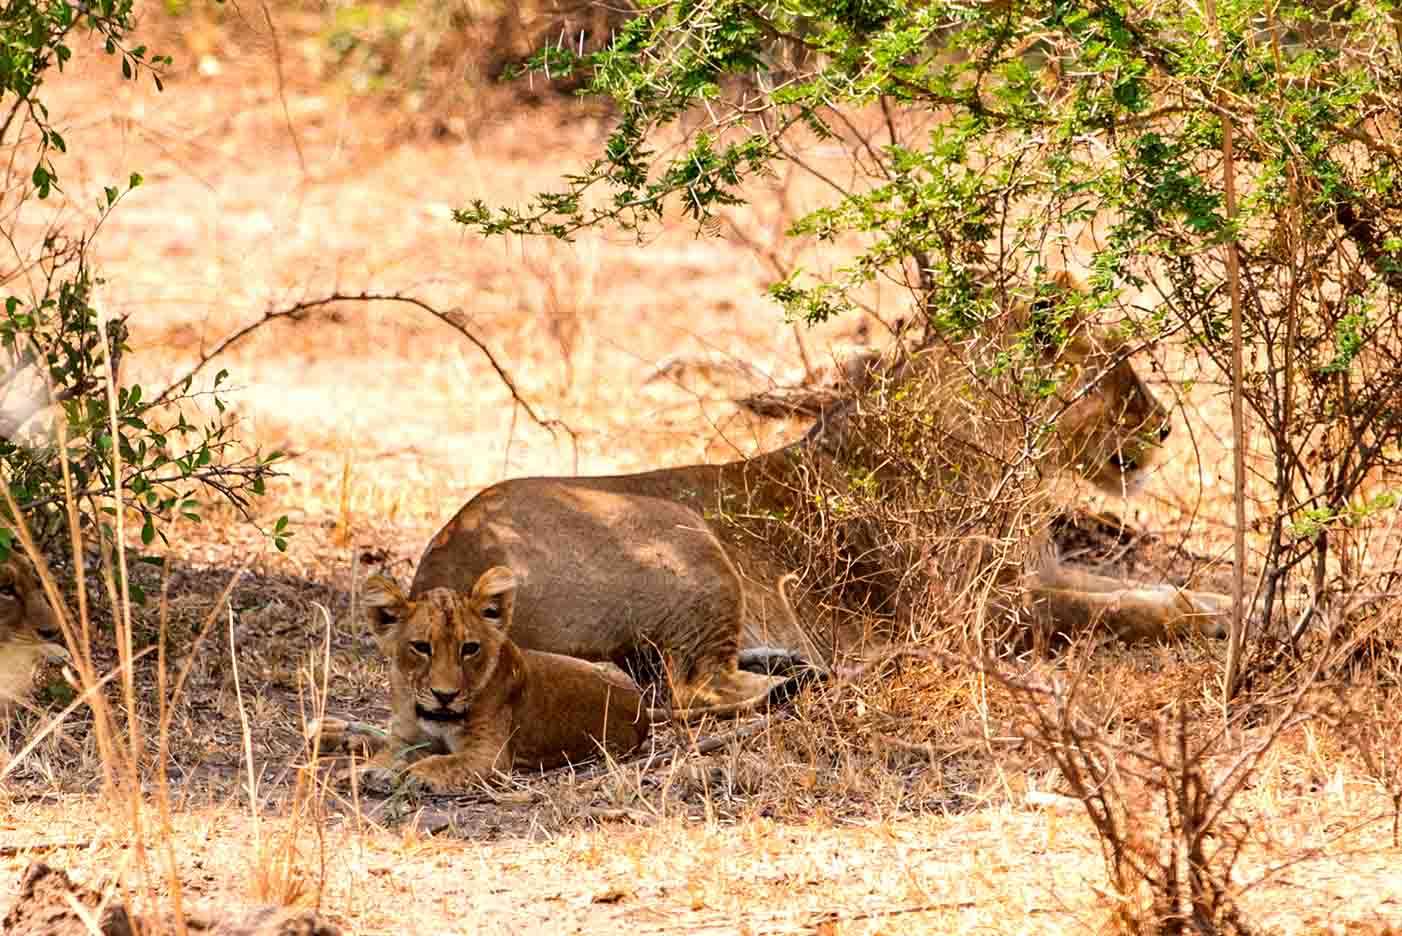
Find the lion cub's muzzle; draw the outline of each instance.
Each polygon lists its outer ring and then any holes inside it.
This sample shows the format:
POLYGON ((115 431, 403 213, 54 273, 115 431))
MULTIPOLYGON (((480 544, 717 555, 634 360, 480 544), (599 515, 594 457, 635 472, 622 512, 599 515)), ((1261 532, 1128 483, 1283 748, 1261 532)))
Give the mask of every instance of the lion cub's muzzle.
POLYGON ((442 691, 433 688, 430 692, 435 704, 427 707, 423 702, 416 702, 415 709, 416 717, 425 721, 441 723, 446 722, 460 722, 466 719, 468 707, 463 701, 456 706, 452 703, 461 699, 462 694, 456 690, 442 691))
POLYGON ((439 723, 465 722, 468 712, 467 708, 456 709, 445 706, 440 706, 432 708, 428 708, 416 702, 415 709, 415 714, 418 719, 425 721, 439 723))

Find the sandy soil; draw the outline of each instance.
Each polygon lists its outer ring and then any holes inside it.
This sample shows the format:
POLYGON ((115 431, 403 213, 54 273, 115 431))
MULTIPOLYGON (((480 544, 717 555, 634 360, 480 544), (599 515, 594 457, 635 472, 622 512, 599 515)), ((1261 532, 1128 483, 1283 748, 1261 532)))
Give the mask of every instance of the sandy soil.
MULTIPOLYGON (((1064 933, 1096 931, 1106 924, 1109 906, 1096 842, 1074 811, 992 807, 963 815, 909 815, 853 824, 831 815, 815 815, 810 822, 777 823, 757 816, 735 823, 656 816, 638 822, 605 820, 499 840, 420 835, 411 824, 399 832, 332 822, 316 835, 303 828, 299 838, 308 889, 318 892, 320 911, 362 933, 402 932, 406 921, 431 932, 616 932, 620 925, 639 933, 1064 933)), ((1248 883, 1267 876, 1271 884, 1247 889, 1242 908, 1264 928, 1282 934, 1334 932, 1384 933, 1402 917, 1402 879, 1396 853, 1378 833, 1349 828, 1381 803, 1366 790, 1349 787, 1270 804, 1274 826, 1244 858, 1238 877, 1248 883), (1299 857, 1287 867, 1275 857, 1284 851, 1299 857)), ((287 823, 267 818, 258 826, 234 809, 179 811, 172 827, 185 900, 193 906, 257 901, 260 896, 257 862, 281 846, 287 823)), ((122 869, 133 873, 140 860, 123 834, 75 816, 71 802, 0 809, 0 829, 8 845, 1 861, 0 903, 6 903, 30 854, 67 866, 78 878, 102 878, 122 869), (35 834, 40 821, 64 834, 35 834)))

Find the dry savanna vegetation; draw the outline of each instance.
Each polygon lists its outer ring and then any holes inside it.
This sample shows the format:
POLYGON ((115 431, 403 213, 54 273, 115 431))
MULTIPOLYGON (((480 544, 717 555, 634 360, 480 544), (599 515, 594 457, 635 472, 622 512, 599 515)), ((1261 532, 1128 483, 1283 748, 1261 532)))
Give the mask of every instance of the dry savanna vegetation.
MULTIPOLYGON (((1165 240, 1110 269, 1134 214, 1123 203, 1091 208, 1022 165, 1058 134, 947 139, 966 97, 900 110, 889 93, 832 108, 826 127, 743 106, 821 68, 822 16, 789 29, 781 4, 698 4, 696 17, 763 13, 756 35, 779 46, 769 78, 721 76, 713 99, 651 127, 650 151, 685 162, 703 130, 732 143, 757 125, 781 141, 769 172, 736 172, 737 199, 667 205, 637 227, 585 224, 560 241, 524 206, 600 158, 626 107, 572 93, 586 83, 569 64, 615 41, 634 7, 561 0, 241 3, 141 2, 123 48, 171 55, 158 90, 141 61, 132 81, 84 28, 67 33, 73 56, 41 86, 47 110, 7 121, 0 282, 27 302, 81 268, 102 333, 63 365, 93 412, 65 411, 18 351, 0 394, 0 430, 61 426, 79 474, 65 479, 7 454, 13 550, 41 554, 70 659, 46 663, 0 724, 0 912, 44 889, 24 871, 40 859, 92 890, 60 908, 70 932, 115 932, 104 913, 124 904, 141 931, 311 932, 309 920, 347 932, 884 933, 890 932, 1387 933, 1402 932, 1402 795, 1396 465, 1402 335, 1393 330, 1401 216, 1386 186, 1342 208, 1263 156, 1276 132, 1224 84, 1219 98, 1172 85, 1140 119, 1169 123, 1198 105, 1218 123, 1206 145, 1222 159, 1137 149, 1193 205, 1193 177, 1251 187, 1274 170, 1291 181, 1243 203, 1253 221, 1187 250, 1169 222, 1154 222, 1165 240), (304 740, 307 722, 327 714, 386 723, 389 673, 360 612, 368 574, 408 581, 432 536, 483 487, 520 475, 615 474, 744 458, 788 444, 837 412, 868 468, 805 478, 793 509, 735 513, 736 538, 759 537, 793 570, 829 674, 766 713, 665 725, 634 755, 503 777, 454 795, 373 792, 348 781, 347 761, 304 740), (960 345, 962 271, 979 267, 1032 333, 1045 309, 1028 283, 1062 269, 1091 284, 1080 316, 1127 337, 1116 343, 1172 420, 1118 491, 1032 459, 1074 369, 1013 337, 960 345), (1028 574, 1051 561, 1167 594, 1232 595, 1242 559, 1243 639, 1118 642, 1096 627, 1052 634, 1018 616, 1028 574), (116 497, 95 489, 112 444, 83 447, 120 416, 147 417, 113 375, 205 431, 199 505, 165 498, 157 473, 116 497), (955 183, 869 199, 920 174, 894 152, 927 140, 955 183), (919 215, 930 237, 862 267, 879 225, 919 215), (910 389, 901 355, 939 343, 964 369, 910 389), (42 126, 62 133, 47 149, 58 185, 42 200, 32 170, 42 126), (1244 381, 1232 386, 1232 304, 1246 323, 1244 381), (501 81, 545 44, 557 61, 501 81), (993 225, 973 204, 1011 204, 1042 186, 993 225)), ((1311 20, 1250 20, 1241 43, 1302 70, 1323 59, 1397 75, 1402 32, 1354 49, 1347 10, 1311 20)), ((1364 112, 1329 154, 1340 189, 1397 159, 1402 103, 1338 85, 1364 112)), ((1056 38, 1031 38, 1003 59, 1028 65, 996 76, 1055 110, 1082 94, 1056 38)), ((848 38, 883 35, 895 3, 841 5, 848 38)), ((1021 4, 974 5, 924 37, 986 27, 1021 4)), ((1107 160, 1119 141, 1082 128, 1063 137, 1107 160)), ((647 45, 670 68, 693 46, 647 45)), ((1050 323, 1074 346, 1078 317, 1050 323)), ((1168 74, 1177 51, 1144 58, 1168 74)), ((48 931, 15 915, 16 932, 48 931)))

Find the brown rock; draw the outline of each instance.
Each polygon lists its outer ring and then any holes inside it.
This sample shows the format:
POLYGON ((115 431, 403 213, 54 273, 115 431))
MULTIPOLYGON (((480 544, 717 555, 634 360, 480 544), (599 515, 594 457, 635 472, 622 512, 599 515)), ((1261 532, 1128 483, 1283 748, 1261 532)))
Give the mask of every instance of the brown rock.
MULTIPOLYGON (((0 925, 0 931, 9 936, 92 936, 93 931, 84 919, 85 915, 95 921, 102 936, 131 936, 155 929, 166 932, 177 932, 174 921, 164 917, 158 921, 138 918, 134 923, 125 906, 109 895, 105 902, 102 894, 72 881, 64 871, 52 868, 42 862, 34 862, 23 874, 18 898, 0 925), (85 912, 75 909, 74 902, 85 912)), ((193 913, 186 920, 186 931, 207 936, 340 936, 340 930, 311 911, 282 907, 262 906, 238 912, 193 913)))
POLYGON ((42 862, 34 862, 24 871, 17 900, 6 915, 0 928, 8 936, 90 936, 92 931, 74 905, 75 901, 95 919, 99 930, 105 936, 133 936, 134 931, 125 907, 120 902, 104 901, 102 894, 72 882, 64 871, 52 868, 42 862))

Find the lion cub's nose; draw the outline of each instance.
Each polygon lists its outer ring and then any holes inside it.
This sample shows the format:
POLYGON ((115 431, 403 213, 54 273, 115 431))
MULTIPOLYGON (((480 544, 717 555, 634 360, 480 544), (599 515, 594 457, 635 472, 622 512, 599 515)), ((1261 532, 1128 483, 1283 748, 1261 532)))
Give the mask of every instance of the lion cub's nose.
POLYGON ((445 691, 436 689, 431 689, 432 694, 436 698, 440 705, 445 707, 451 703, 458 695, 458 690, 449 690, 445 691))

